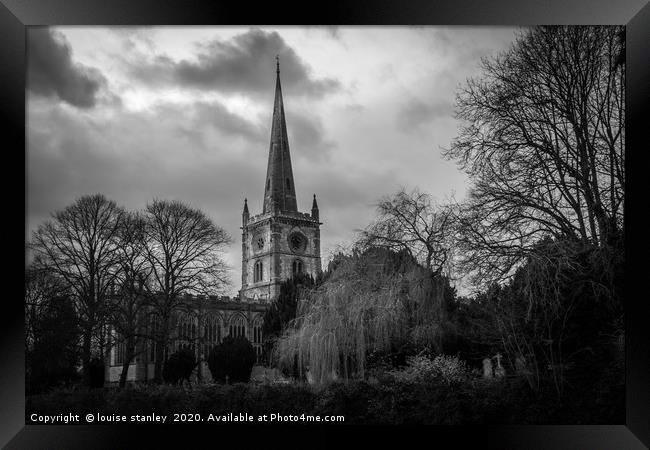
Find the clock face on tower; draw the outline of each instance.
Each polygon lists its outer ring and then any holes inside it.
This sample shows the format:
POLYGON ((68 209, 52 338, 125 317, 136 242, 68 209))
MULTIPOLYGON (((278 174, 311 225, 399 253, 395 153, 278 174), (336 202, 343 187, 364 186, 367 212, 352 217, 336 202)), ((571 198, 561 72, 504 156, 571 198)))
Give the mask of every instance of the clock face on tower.
POLYGON ((255 253, 259 253, 260 252, 264 249, 265 241, 264 237, 259 235, 252 238, 252 248, 255 253))
POLYGON ((305 236, 298 232, 293 232, 289 237, 289 243, 290 249, 294 252, 304 252, 307 244, 307 240, 305 236))

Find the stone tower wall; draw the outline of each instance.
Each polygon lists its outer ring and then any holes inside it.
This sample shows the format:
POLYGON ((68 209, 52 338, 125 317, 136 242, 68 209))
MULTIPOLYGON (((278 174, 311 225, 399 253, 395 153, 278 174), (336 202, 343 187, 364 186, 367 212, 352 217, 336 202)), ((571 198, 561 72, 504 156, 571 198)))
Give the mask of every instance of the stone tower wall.
POLYGON ((279 294, 279 284, 293 275, 293 262, 297 260, 301 261, 304 273, 308 273, 315 277, 321 269, 320 250, 320 224, 307 215, 299 214, 269 215, 246 225, 243 235, 243 247, 244 251, 242 269, 243 274, 242 295, 246 298, 255 298, 271 300, 279 294), (290 244, 290 238, 294 233, 298 233, 305 237, 306 243, 304 251, 294 251, 290 244), (263 263, 262 281, 255 282, 255 264, 260 261, 263 263), (258 241, 261 237, 264 243, 263 247, 259 248, 258 241))

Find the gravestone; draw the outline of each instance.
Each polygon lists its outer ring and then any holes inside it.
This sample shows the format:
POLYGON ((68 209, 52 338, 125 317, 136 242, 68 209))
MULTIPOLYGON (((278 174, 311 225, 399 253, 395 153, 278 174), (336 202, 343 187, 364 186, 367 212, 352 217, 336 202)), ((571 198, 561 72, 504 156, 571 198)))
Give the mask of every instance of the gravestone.
POLYGON ((523 355, 519 355, 515 360, 515 368, 517 373, 523 374, 527 373, 526 362, 525 358, 523 355))
POLYGON ((483 361, 483 378, 485 379, 489 379, 493 378, 493 372, 492 363, 490 359, 491 358, 485 358, 483 361))
POLYGON ((505 375, 505 369, 502 367, 501 362, 502 356, 499 352, 495 356, 495 357, 497 361, 497 366, 494 371, 494 373, 495 377, 500 378, 504 377, 505 375))

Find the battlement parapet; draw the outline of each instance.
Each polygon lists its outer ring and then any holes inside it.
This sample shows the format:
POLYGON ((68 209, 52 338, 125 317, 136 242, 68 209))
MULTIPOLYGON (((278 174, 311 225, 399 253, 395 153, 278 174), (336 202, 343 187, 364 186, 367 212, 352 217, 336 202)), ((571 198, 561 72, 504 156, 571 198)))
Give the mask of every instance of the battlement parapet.
POLYGON ((273 218, 297 219, 302 220, 318 223, 320 221, 309 213, 295 212, 275 212, 277 213, 269 212, 271 213, 266 213, 250 216, 246 224, 252 224, 273 218))

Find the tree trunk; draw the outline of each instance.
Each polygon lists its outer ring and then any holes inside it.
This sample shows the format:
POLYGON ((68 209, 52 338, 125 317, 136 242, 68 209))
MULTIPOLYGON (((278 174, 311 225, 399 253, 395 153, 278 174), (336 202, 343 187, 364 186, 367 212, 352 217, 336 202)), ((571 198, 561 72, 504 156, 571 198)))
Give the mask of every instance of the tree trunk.
POLYGON ((162 384, 163 380, 163 376, 162 375, 166 351, 166 345, 169 335, 169 317, 164 317, 161 324, 161 328, 159 334, 157 335, 156 348, 156 353, 155 351, 156 358, 154 370, 154 382, 158 384, 162 384))
POLYGON ((86 327, 84 330, 82 352, 82 362, 83 382, 87 387, 91 387, 90 363, 91 359, 91 347, 92 331, 92 327, 86 327))
POLYGON ((156 357, 154 368, 154 382, 157 384, 161 384, 163 380, 162 377, 162 373, 164 354, 163 346, 164 346, 163 340, 159 338, 156 340, 155 359, 156 357))
POLYGON ((135 351, 135 342, 133 338, 127 339, 123 364, 119 382, 119 388, 124 388, 125 387, 128 374, 128 369, 134 357, 135 351))
POLYGON ((128 369, 130 365, 131 359, 132 358, 128 358, 125 354, 125 358, 123 362, 121 375, 120 373, 119 385, 120 389, 125 387, 128 373, 128 369))

